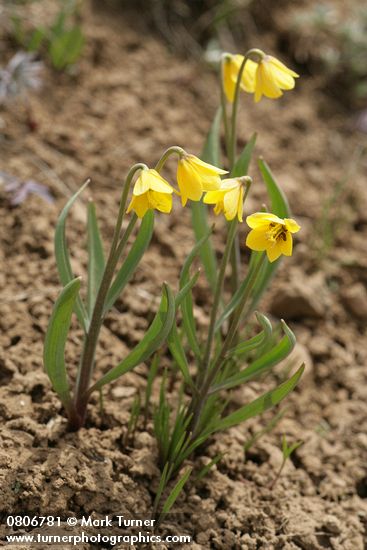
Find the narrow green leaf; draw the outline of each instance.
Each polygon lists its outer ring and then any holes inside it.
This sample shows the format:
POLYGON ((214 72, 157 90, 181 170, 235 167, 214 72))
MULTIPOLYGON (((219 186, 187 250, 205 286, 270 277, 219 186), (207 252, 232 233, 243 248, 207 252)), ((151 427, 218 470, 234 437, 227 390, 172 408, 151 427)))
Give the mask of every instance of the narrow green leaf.
MULTIPOLYGON (((181 302, 181 306, 183 326, 190 346, 192 350, 197 358, 201 358, 201 352, 197 338, 196 325, 193 313, 193 301, 191 292, 187 292, 181 302)), ((186 259, 182 268, 180 276, 180 293, 190 281, 190 268, 195 258, 200 252, 207 241, 211 232, 210 228, 205 235, 198 241, 186 259)))
POLYGON ((211 126, 205 142, 201 156, 201 159, 206 162, 218 167, 221 167, 221 160, 220 135, 222 116, 222 109, 223 108, 219 107, 215 115, 211 126))
POLYGON ((125 287, 133 275, 142 257, 149 245, 152 237, 154 225, 154 212, 150 209, 144 217, 141 224, 135 240, 128 254, 116 276, 109 290, 107 295, 104 309, 104 313, 111 309, 125 287))
POLYGON ((154 354, 150 367, 148 371, 147 381, 145 393, 145 423, 147 422, 148 416, 148 409, 152 393, 153 383, 157 375, 159 364, 159 352, 154 354))
POLYGON ((53 388, 59 397, 65 408, 69 409, 71 402, 70 390, 68 380, 65 364, 64 356, 66 341, 70 326, 72 314, 75 303, 80 287, 80 278, 76 278, 68 283, 61 292, 54 306, 46 334, 44 346, 44 353, 43 357, 45 370, 49 377, 53 388))
MULTIPOLYGON (((201 158, 202 160, 221 168, 220 149, 220 133, 222 114, 222 109, 218 108, 203 148, 201 158)), ((198 241, 207 234, 209 230, 208 217, 208 207, 200 201, 191 203, 192 222, 196 241, 198 241)), ((211 288, 214 291, 216 285, 217 267, 215 252, 209 239, 203 245, 200 251, 201 260, 205 271, 206 277, 211 288)))
POLYGON ((261 157, 258 161, 259 168, 266 186, 269 197, 271 201, 271 212, 282 218, 290 217, 290 211, 287 199, 280 187, 276 181, 268 165, 261 157))
POLYGON ((231 177, 239 177, 244 176, 248 174, 249 167, 251 160, 254 147, 256 143, 257 135, 258 134, 254 133, 244 148, 235 165, 231 173, 231 177))
POLYGON ((175 302, 173 294, 168 284, 163 285, 162 297, 159 309, 153 321, 148 330, 142 339, 137 345, 120 364, 113 368, 90 388, 89 393, 100 388, 106 384, 116 379, 147 359, 164 343, 172 327, 175 317, 175 302))
POLYGON ((96 298, 104 272, 105 264, 104 252, 96 215, 95 205, 93 201, 89 201, 88 206, 88 219, 87 223, 88 237, 88 296, 87 300, 88 306, 88 312, 90 316, 93 310, 96 298))
POLYGON ((60 70, 76 62, 80 56, 84 43, 84 38, 80 28, 79 27, 75 27, 67 31, 66 31, 52 39, 50 46, 49 52, 53 66, 57 69, 60 70))
POLYGON ((294 348, 296 341, 295 335, 282 319, 281 323, 285 335, 277 345, 269 351, 257 359, 246 368, 223 382, 212 387, 210 393, 214 393, 221 390, 233 388, 250 380, 270 370, 274 366, 287 357, 294 348))
POLYGON ((188 467, 182 476, 176 484, 169 495, 164 504, 162 510, 161 517, 169 512, 183 489, 184 486, 189 478, 193 468, 192 467, 188 467))
POLYGON ((281 401, 294 389, 303 373, 305 368, 303 364, 292 377, 274 389, 264 394, 255 400, 222 419, 211 431, 212 433, 222 430, 227 429, 253 417, 261 414, 281 401))
MULTIPOLYGON (((84 184, 68 201, 62 211, 59 217, 56 225, 54 241, 54 246, 57 266, 61 283, 65 287, 74 277, 71 266, 69 253, 68 251, 65 232, 65 226, 68 213, 76 200, 90 182, 88 179, 84 184)), ((78 295, 75 305, 75 311, 79 321, 85 332, 87 331, 89 322, 88 314, 80 297, 78 295)))
POLYGON ((40 48, 42 43, 46 36, 46 30, 41 27, 37 27, 34 31, 31 36, 29 42, 27 46, 27 50, 30 52, 37 52, 40 48))
POLYGON ((262 346, 268 342, 272 336, 272 326, 268 318, 264 315, 260 313, 256 313, 257 320, 263 329, 260 333, 248 340, 239 344, 234 348, 228 352, 228 357, 233 355, 237 357, 242 357, 248 353, 248 352, 258 348, 258 347, 262 346))
POLYGON ((184 300, 188 293, 195 285, 199 277, 200 273, 200 268, 194 275, 182 288, 177 294, 175 299, 176 309, 177 310, 181 305, 183 300, 184 300))
POLYGON ((245 453, 249 451, 251 447, 265 435, 269 433, 273 430, 283 417, 289 408, 289 406, 287 406, 282 409, 266 424, 264 428, 256 432, 245 442, 244 447, 244 451, 245 453))
POLYGON ((174 322, 167 340, 168 347, 182 374, 185 381, 190 387, 194 387, 189 370, 189 368, 185 352, 180 339, 175 323, 174 322))
POLYGON ((221 452, 216 455, 211 461, 200 470, 196 478, 196 482, 199 481, 205 477, 209 472, 223 457, 226 453, 225 452, 221 452))

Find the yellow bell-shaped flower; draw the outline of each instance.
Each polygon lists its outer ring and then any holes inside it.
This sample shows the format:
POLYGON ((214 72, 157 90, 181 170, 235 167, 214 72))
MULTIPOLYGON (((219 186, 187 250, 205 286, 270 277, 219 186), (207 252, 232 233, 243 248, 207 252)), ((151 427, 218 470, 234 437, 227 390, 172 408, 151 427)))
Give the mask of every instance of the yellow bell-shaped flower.
POLYGON ((217 215, 223 212, 228 221, 232 220, 237 216, 239 221, 243 222, 243 200, 244 194, 243 181, 239 178, 222 179, 220 188, 218 190, 207 192, 204 198, 204 203, 209 204, 215 204, 214 213, 217 215))
MULTIPOLYGON (((294 88, 295 84, 295 79, 300 76, 274 57, 261 53, 257 53, 258 60, 247 59, 241 79, 240 88, 249 93, 253 93, 255 102, 258 102, 264 96, 273 99, 280 98, 283 94, 283 90, 290 90, 294 88)), ((224 54, 222 65, 222 74, 224 90, 228 101, 233 102, 237 77, 244 59, 241 55, 224 54)))
MULTIPOLYGON (((224 54, 222 61, 222 76, 224 89, 226 97, 229 102, 233 103, 234 99, 236 83, 239 71, 244 59, 244 56, 237 54, 238 55, 224 54)), ((252 92, 254 87, 255 75, 257 67, 257 63, 248 58, 241 78, 240 87, 243 91, 252 92)))
POLYGON ((212 165, 202 161, 196 156, 184 153, 178 162, 177 171, 177 180, 181 195, 182 205, 185 206, 188 200, 198 201, 201 199, 203 192, 216 190, 220 187, 221 181, 220 175, 226 174, 227 172, 212 165))
POLYGON ((152 169, 142 170, 134 186, 132 198, 127 210, 127 214, 133 209, 139 218, 143 218, 148 209, 155 209, 168 214, 172 208, 172 198, 173 188, 156 170, 152 169))
POLYGON ((252 230, 249 233, 246 240, 246 245, 251 249, 257 251, 266 251, 269 261, 273 262, 278 259, 281 255, 291 256, 293 245, 292 233, 298 232, 300 227, 295 220, 286 218, 283 219, 271 213, 257 212, 247 217, 246 222, 252 230))

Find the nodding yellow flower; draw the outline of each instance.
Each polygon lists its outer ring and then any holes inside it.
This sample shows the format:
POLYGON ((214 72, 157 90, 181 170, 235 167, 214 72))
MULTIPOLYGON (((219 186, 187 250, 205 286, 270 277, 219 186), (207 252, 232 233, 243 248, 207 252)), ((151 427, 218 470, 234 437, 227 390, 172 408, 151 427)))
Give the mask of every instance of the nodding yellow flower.
POLYGON ((274 262, 283 254, 287 256, 292 256, 292 234, 299 231, 300 227, 295 220, 286 218, 282 219, 271 213, 257 212, 247 217, 246 222, 252 230, 249 233, 246 240, 246 245, 251 249, 257 251, 266 251, 269 261, 274 262))
POLYGON ((127 209, 127 214, 133 209, 139 218, 143 218, 148 209, 155 209, 168 214, 172 208, 172 198, 173 188, 156 170, 152 169, 147 170, 142 170, 134 186, 132 199, 127 209))
MULTIPOLYGON (((262 54, 256 62, 248 58, 242 76, 240 86, 243 90, 249 93, 254 93, 254 98, 255 102, 259 102, 263 95, 269 98, 274 99, 281 97, 283 94, 283 90, 290 90, 294 88, 295 84, 295 80, 299 75, 284 65, 281 61, 270 55, 262 54)), ((228 101, 233 102, 237 77, 244 57, 240 55, 234 55, 226 54, 223 59, 223 80, 225 92, 228 101)))
MULTIPOLYGON (((237 54, 238 55, 224 54, 222 61, 222 74, 224 90, 228 101, 232 103, 234 100, 235 89, 238 75, 240 68, 244 59, 244 56, 237 54)), ((252 92, 253 88, 254 78, 257 67, 257 63, 248 58, 241 78, 240 87, 241 89, 247 92, 252 92)))
POLYGON ((282 90, 290 90, 294 88, 295 84, 295 78, 299 78, 299 75, 285 66, 284 64, 277 59, 269 55, 265 55, 263 59, 258 64, 253 85, 253 89, 255 102, 259 102, 263 95, 269 98, 275 99, 280 97, 284 94, 282 90))
POLYGON ((221 183, 220 175, 226 174, 227 172, 212 165, 204 162, 195 156, 190 154, 184 153, 178 162, 177 173, 177 180, 181 195, 182 205, 185 206, 188 199, 195 201, 199 201, 204 191, 212 191, 218 189, 221 183))
POLYGON ((228 221, 232 220, 237 216, 239 221, 242 222, 243 209, 244 183, 243 178, 231 178, 222 180, 219 190, 207 192, 204 198, 204 203, 209 204, 215 204, 214 213, 217 215, 223 212, 228 221))

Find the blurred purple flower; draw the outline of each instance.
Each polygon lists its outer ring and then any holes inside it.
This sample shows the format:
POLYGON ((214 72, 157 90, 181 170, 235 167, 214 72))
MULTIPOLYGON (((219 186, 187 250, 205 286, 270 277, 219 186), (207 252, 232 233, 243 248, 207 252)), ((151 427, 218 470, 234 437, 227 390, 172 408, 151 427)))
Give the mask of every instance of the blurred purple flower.
POLYGON ((41 74, 43 67, 43 63, 39 61, 34 61, 34 54, 23 52, 22 51, 15 54, 8 63, 6 67, 0 70, 0 103, 4 102, 8 99, 25 93, 29 90, 35 90, 39 89, 42 83, 41 74))
POLYGON ((27 198, 29 194, 34 194, 42 198, 49 203, 53 203, 54 199, 47 187, 32 180, 22 181, 14 176, 0 170, 0 183, 4 183, 5 191, 11 195, 10 203, 14 206, 16 206, 24 202, 27 198))

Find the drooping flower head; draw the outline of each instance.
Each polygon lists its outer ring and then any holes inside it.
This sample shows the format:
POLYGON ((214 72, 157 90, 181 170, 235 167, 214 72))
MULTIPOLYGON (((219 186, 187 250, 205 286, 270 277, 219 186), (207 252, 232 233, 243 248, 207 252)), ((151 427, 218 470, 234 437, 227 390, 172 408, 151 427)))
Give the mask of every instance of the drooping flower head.
POLYGON ((156 170, 152 169, 147 170, 142 170, 134 186, 132 199, 127 209, 127 214, 133 209, 139 218, 143 218, 148 209, 155 209, 168 214, 172 208, 172 198, 173 188, 156 170))
MULTIPOLYGON (((225 54, 222 59, 222 75, 225 94, 228 101, 232 103, 234 101, 235 89, 239 71, 244 59, 244 56, 240 55, 225 54)), ((241 79, 240 87, 243 91, 252 92, 253 82, 254 75, 257 67, 256 63, 250 59, 247 60, 241 79)))
POLYGON ((215 204, 214 213, 217 215, 223 212, 228 221, 232 220, 237 216, 239 221, 242 222, 244 193, 244 184, 251 179, 247 177, 243 177, 239 178, 231 178, 222 180, 219 190, 207 192, 204 198, 204 203, 209 204, 215 204))
POLYGON ((193 155, 184 153, 178 162, 177 171, 177 180, 181 195, 182 205, 185 206, 188 200, 198 201, 201 199, 203 192, 216 190, 220 187, 221 181, 220 175, 226 174, 227 172, 212 165, 202 161, 197 157, 193 155))
MULTIPOLYGON (((283 90, 290 90, 294 88, 295 84, 295 80, 299 75, 287 67, 280 61, 274 57, 263 53, 259 50, 256 50, 255 60, 247 59, 241 79, 240 85, 241 89, 249 93, 253 93, 255 102, 258 102, 263 96, 273 99, 280 98, 283 94, 283 90)), ((244 57, 240 55, 235 55, 225 54, 223 58, 223 80, 224 88, 228 101, 233 102, 236 83, 239 71, 243 61, 244 57)))
POLYGON ((282 219, 271 213, 257 212, 247 217, 246 222, 252 230, 249 233, 246 240, 246 245, 251 249, 257 251, 266 251, 269 261, 273 262, 278 259, 281 255, 291 256, 293 244, 292 239, 292 234, 299 231, 300 227, 295 220, 287 218, 282 219))

